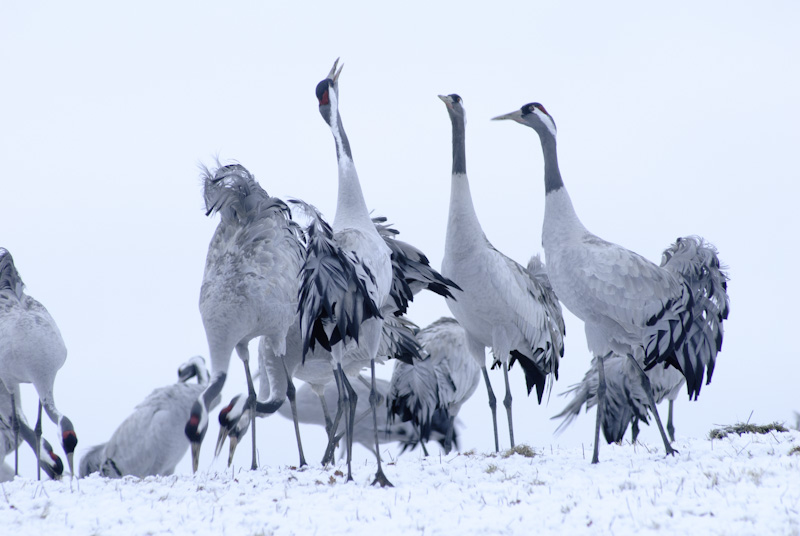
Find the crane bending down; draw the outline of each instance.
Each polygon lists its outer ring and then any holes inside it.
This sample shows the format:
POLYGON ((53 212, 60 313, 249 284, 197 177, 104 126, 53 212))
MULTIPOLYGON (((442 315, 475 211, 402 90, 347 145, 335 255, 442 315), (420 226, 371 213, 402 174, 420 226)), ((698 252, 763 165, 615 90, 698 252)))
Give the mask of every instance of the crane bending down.
MULTIPOLYGON (((203 357, 194 356, 178 368, 178 383, 154 389, 116 429, 107 443, 92 447, 82 458, 80 464, 80 476, 84 477, 96 471, 106 477, 115 478, 130 475, 140 478, 157 475, 171 475, 190 446, 184 432, 185 418, 208 382, 209 377, 203 357), (193 377, 197 377, 197 384, 186 383, 193 377)), ((221 399, 218 395, 209 408, 216 406, 221 399)))
POLYGON ((515 445, 513 432, 512 401, 508 377, 508 367, 517 360, 524 369, 528 394, 535 385, 539 404, 542 398, 546 380, 558 377, 559 358, 563 356, 565 327, 560 306, 538 257, 533 258, 527 270, 494 248, 484 234, 473 205, 466 169, 465 142, 466 117, 461 96, 453 94, 439 97, 445 104, 452 122, 453 159, 450 202, 442 274, 454 280, 463 290, 447 303, 450 310, 466 332, 468 349, 482 370, 488 393, 494 428, 495 449, 499 450, 495 398, 485 365, 485 348, 491 346, 495 362, 502 365, 506 389, 504 404, 507 412, 511 447, 515 445))
MULTIPOLYGON (((286 335, 295 318, 298 303, 299 273, 304 252, 299 227, 292 221, 288 207, 278 198, 270 197, 243 166, 235 164, 221 167, 214 172, 204 171, 204 192, 207 214, 220 213, 220 222, 209 246, 200 297, 200 310, 209 345, 211 375, 209 383, 192 408, 185 432, 191 443, 193 471, 197 471, 201 444, 208 427, 208 410, 224 385, 231 355, 234 348, 243 363, 248 385, 248 405, 255 409, 256 397, 249 366, 248 342, 253 338, 263 336, 279 357, 285 353, 286 335)), ((255 440, 251 468, 256 469, 255 440)), ((251 426, 255 428, 255 420, 251 418, 251 426)))
MULTIPOLYGON (((22 413, 18 393, 15 402, 17 410, 16 421, 11 404, 11 395, 0 381, 0 464, 7 455, 18 448, 20 444, 19 437, 27 443, 39 457, 39 465, 51 479, 60 479, 63 472, 63 464, 59 456, 55 454, 49 442, 43 438, 39 439, 40 443, 37 450, 37 441, 35 433, 28 425, 22 413)), ((0 473, 0 482, 11 480, 18 472, 17 467, 13 470, 3 465, 4 469, 10 469, 0 473)))
MULTIPOLYGON (((56 323, 42 304, 24 292, 24 285, 17 271, 11 254, 5 248, 0 248, 0 380, 10 394, 11 412, 18 417, 16 402, 20 383, 33 383, 39 397, 39 407, 37 423, 34 427, 37 465, 37 475, 40 476, 41 412, 42 406, 51 420, 58 426, 61 439, 71 473, 73 472, 73 454, 78 441, 72 422, 56 408, 53 392, 56 374, 66 361, 67 351, 56 323)), ((15 453, 15 467, 17 458, 15 453)))
MULTIPOLYGON (((604 358, 603 362, 606 385, 604 411, 601 424, 604 437, 608 443, 621 442, 629 424, 632 424, 632 443, 638 436, 638 420, 648 423, 649 403, 639 378, 638 370, 626 356, 613 354, 604 358)), ((596 405, 599 380, 598 360, 593 358, 591 367, 580 383, 573 386, 563 394, 572 395, 572 399, 563 410, 552 418, 563 419, 556 432, 559 432, 571 424, 585 405, 586 411, 596 405)), ((673 403, 685 382, 683 375, 673 367, 656 366, 646 371, 653 391, 655 403, 659 404, 666 398, 669 402, 668 418, 666 427, 670 440, 674 442, 673 403)))
POLYGON ((721 348, 723 335, 722 322, 728 315, 727 275, 721 269, 716 250, 699 238, 679 238, 674 250, 697 250, 696 254, 668 256, 662 266, 658 266, 637 254, 600 238, 588 231, 578 218, 561 177, 557 159, 555 121, 540 103, 529 103, 519 110, 494 118, 498 120, 512 120, 534 129, 539 135, 544 156, 545 210, 542 239, 552 285, 563 304, 584 322, 588 347, 599 363, 598 410, 592 463, 598 463, 599 433, 605 402, 606 384, 603 359, 614 354, 628 356, 637 372, 658 425, 667 454, 675 453, 665 434, 657 410, 649 380, 639 363, 649 368, 666 363, 679 369, 685 377, 690 398, 697 398, 704 380, 710 382, 717 354, 721 348))
POLYGON ((444 451, 447 455, 452 450, 455 419, 461 407, 473 394, 480 380, 481 369, 468 350, 466 333, 454 318, 443 317, 418 332, 417 337, 423 350, 421 359, 414 359, 412 365, 399 361, 395 363, 387 401, 391 418, 400 417, 402 422, 412 422, 422 442, 427 441, 433 428, 443 420, 445 425, 444 451))

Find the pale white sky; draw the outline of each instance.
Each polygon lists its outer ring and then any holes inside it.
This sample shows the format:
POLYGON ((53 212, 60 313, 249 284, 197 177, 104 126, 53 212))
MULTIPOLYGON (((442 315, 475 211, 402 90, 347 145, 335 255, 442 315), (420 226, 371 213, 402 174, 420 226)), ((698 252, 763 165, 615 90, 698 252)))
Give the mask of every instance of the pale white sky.
MULTIPOLYGON (((469 120, 467 131, 468 168, 474 201, 486 234, 496 247, 522 264, 540 251, 544 196, 541 150, 535 133, 518 125, 491 123, 488 119, 532 101, 542 102, 557 121, 562 175, 583 222, 597 234, 658 261, 664 248, 680 235, 699 234, 716 245, 730 272, 731 313, 713 381, 692 404, 682 396, 676 406, 677 435, 702 436, 714 425, 741 420, 789 420, 800 405, 796 392, 800 356, 795 341, 798 168, 800 9, 795 2, 721 2, 624 3, 494 2, 479 8, 463 3, 408 2, 387 7, 374 3, 227 2, 46 3, 4 3, 0 9, 0 159, 5 165, 0 191, 0 245, 12 252, 29 293, 44 303, 59 324, 70 354, 55 384, 57 405, 73 420, 80 440, 77 453, 103 440, 151 389, 175 381, 177 366, 193 354, 208 355, 197 303, 207 245, 217 221, 204 216, 197 164, 233 158, 248 167, 271 195, 301 197, 333 218, 337 185, 332 135, 318 113, 314 90, 339 55, 345 66, 340 82, 341 110, 368 205, 388 219, 439 268, 443 249, 450 177, 450 120, 437 94, 456 92, 463 96, 469 120)), ((581 378, 590 363, 581 323, 569 314, 565 358, 549 406, 525 398, 522 374, 513 370, 516 440, 534 445, 592 443, 593 412, 557 439, 550 419, 565 403, 556 395, 581 378)), ((296 463, 294 439, 288 422, 277 416, 259 425, 262 463, 296 463)), ((462 447, 489 450, 493 441, 483 385, 463 412, 462 447)), ((410 317, 422 326, 449 312, 443 300, 425 296, 412 307, 410 317)), ((319 461, 323 431, 303 429, 308 459, 319 461)), ((242 389, 241 363, 233 357, 224 401, 242 389)), ((209 467, 217 427, 215 411, 200 467, 209 467)), ((22 391, 29 420, 35 415, 35 395, 31 388, 22 391)), ((493 384, 502 398, 502 374, 494 373, 493 384)), ((501 444, 509 443, 501 410, 501 444)), ((55 442, 55 426, 47 422, 45 434, 55 442)), ((236 463, 247 465, 250 454, 242 452, 236 463)), ((643 436, 658 445, 654 428, 643 436)), ((191 471, 187 458, 178 471, 191 471)))

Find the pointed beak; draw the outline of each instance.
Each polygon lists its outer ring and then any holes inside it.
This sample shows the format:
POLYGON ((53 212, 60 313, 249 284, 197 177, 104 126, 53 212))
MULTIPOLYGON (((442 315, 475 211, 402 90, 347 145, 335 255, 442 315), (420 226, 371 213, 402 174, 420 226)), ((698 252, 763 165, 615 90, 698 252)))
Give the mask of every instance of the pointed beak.
POLYGON ((228 467, 232 466, 231 465, 235 450, 238 444, 238 440, 237 436, 234 435, 230 437, 229 452, 228 463, 228 467))
POLYGON ((67 453, 66 454, 67 460, 70 472, 70 478, 72 479, 74 475, 73 466, 73 452, 69 452, 67 453))
POLYGON ((332 80, 334 84, 337 82, 343 68, 343 63, 339 68, 337 72, 337 66, 340 59, 341 58, 337 58, 334 63, 327 77, 332 80))
POLYGON ((198 469, 201 444, 201 442, 191 442, 192 467, 193 473, 196 473, 198 469))
POLYGON ((522 114, 521 110, 516 110, 516 111, 502 115, 492 118, 493 121, 506 120, 512 120, 521 123, 522 114))
MULTIPOLYGON (((221 426, 216 445, 214 454, 215 458, 219 455, 224 445, 225 440, 228 438, 228 431, 225 426, 221 426)), ((231 440, 233 441, 233 437, 231 440)))

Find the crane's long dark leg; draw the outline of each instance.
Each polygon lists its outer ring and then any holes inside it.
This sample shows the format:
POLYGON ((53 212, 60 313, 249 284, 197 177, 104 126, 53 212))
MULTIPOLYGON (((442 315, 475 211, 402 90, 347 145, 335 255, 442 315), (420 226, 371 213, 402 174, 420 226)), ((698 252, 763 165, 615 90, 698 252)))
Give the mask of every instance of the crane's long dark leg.
POLYGON ((236 347, 237 352, 243 362, 246 376, 248 392, 248 402, 250 417, 250 422, 252 437, 252 455, 251 470, 257 469, 256 426, 256 406, 257 398, 249 365, 249 351, 246 344, 239 343, 236 347))
POLYGON ((672 448, 669 442, 663 427, 655 402, 654 397, 649 379, 646 374, 633 355, 628 354, 628 358, 632 360, 635 366, 635 369, 638 371, 642 386, 647 394, 649 403, 655 418, 660 433, 662 437, 667 455, 673 455, 679 451, 672 448))
POLYGON ((487 389, 488 394, 489 406, 492 413, 495 447, 495 451, 499 453, 499 442, 497 424, 496 403, 496 399, 489 379, 488 372, 484 365, 482 368, 483 375, 487 389))
POLYGON ((372 410, 375 442, 375 450, 377 462, 377 469, 376 476, 371 485, 379 484, 383 487, 394 487, 385 475, 382 469, 379 440, 378 436, 377 413, 377 407, 382 398, 376 387, 375 372, 375 360, 371 359, 371 388, 369 398, 370 405, 372 410))
POLYGON ((597 395, 597 412, 593 456, 591 464, 595 464, 599 463, 599 441, 601 424, 605 410, 605 404, 606 382, 604 368, 603 356, 599 355, 597 356, 599 377, 597 395))
POLYGON ((669 435, 670 442, 674 442, 675 440, 674 434, 675 430, 673 424, 673 411, 674 401, 669 399, 668 404, 668 419, 666 428, 669 435))
POLYGON ((451 415, 448 419, 448 426, 446 431, 444 449, 445 447, 445 454, 449 454, 451 452, 452 448, 454 429, 454 425, 455 417, 451 415))
POLYGON ((507 362, 503 362, 503 369, 506 394, 503 403, 506 408, 509 429, 510 443, 512 450, 515 446, 512 413, 512 398, 508 375, 508 366, 507 362))
MULTIPOLYGON (((11 395, 12 419, 12 428, 14 432, 14 444, 17 445, 19 444, 20 427, 20 423, 16 408, 16 402, 14 393, 12 391, 11 395)), ((18 448, 15 448, 15 476, 18 476, 18 448)), ((38 462, 38 456, 37 458, 37 464, 38 462)))
POLYGON ((634 416, 631 423, 631 441, 634 445, 636 443, 640 431, 639 426, 639 421, 638 417, 634 416))
POLYGON ((281 356, 281 360, 287 379, 287 397, 290 403, 298 448, 299 454, 299 466, 302 467, 307 465, 302 446, 298 419, 296 403, 296 390, 292 378, 287 369, 284 358, 281 356))
POLYGON ((353 481, 351 467, 355 418, 356 418, 357 401, 358 397, 357 394, 344 373, 340 363, 339 370, 342 383, 347 392, 347 396, 345 400, 347 412, 346 417, 347 445, 347 461, 348 471, 347 482, 353 481))
POLYGON ((42 403, 40 398, 38 406, 37 417, 37 421, 34 430, 36 440, 35 447, 35 451, 37 467, 37 480, 41 480, 40 450, 41 448, 42 424, 42 403))
POLYGON ((323 391, 323 395, 319 397, 321 404, 324 418, 325 422, 325 430, 329 437, 331 433, 332 421, 326 399, 323 391))
POLYGON ((423 437, 421 424, 418 423, 415 427, 415 431, 417 434, 419 441, 419 443, 423 451, 425 457, 430 456, 426 447, 426 443, 423 437))
POLYGON ((336 442, 336 433, 344 410, 346 398, 346 390, 343 384, 340 374, 341 367, 336 367, 333 372, 337 388, 338 396, 337 411, 330 428, 329 439, 327 447, 321 463, 325 465, 333 461, 336 442))

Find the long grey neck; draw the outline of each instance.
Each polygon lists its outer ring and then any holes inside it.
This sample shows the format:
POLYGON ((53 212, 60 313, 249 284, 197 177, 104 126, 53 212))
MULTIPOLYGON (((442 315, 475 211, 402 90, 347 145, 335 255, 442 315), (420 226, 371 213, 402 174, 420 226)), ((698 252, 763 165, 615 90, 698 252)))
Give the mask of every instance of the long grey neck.
POLYGON ((556 138, 548 132, 540 135, 541 143, 543 152, 545 168, 545 193, 548 194, 564 187, 558 164, 556 142, 556 138))
POLYGON ((451 190, 445 250, 450 252, 450 255, 466 254, 465 246, 484 242, 484 235, 474 208, 468 179, 466 173, 465 140, 465 130, 463 120, 453 118, 453 162, 451 182, 451 190))
POLYGON ((335 229, 339 229, 361 225, 371 225, 371 222, 354 163, 349 143, 337 110, 335 122, 331 124, 331 130, 335 139, 339 174, 338 187, 337 207, 333 225, 335 229))
POLYGON ((453 158, 452 171, 453 175, 457 174, 462 174, 466 175, 465 137, 465 127, 463 119, 452 118, 452 148, 453 158))

